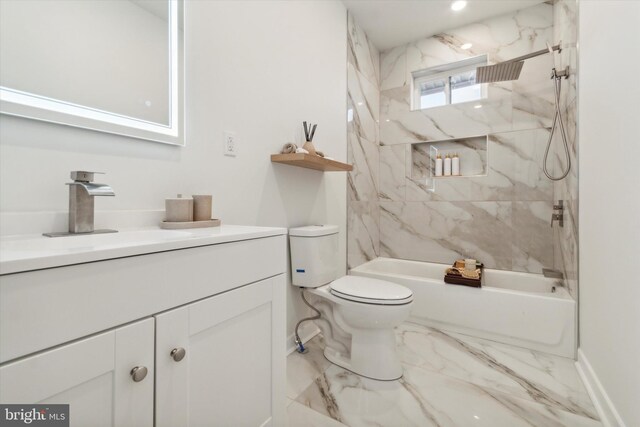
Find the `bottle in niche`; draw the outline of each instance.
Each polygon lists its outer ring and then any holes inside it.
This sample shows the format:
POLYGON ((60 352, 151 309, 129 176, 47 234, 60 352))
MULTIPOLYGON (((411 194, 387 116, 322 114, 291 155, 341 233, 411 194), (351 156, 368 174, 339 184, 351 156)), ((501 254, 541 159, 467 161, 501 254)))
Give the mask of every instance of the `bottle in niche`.
POLYGON ((446 154, 446 156, 444 160, 444 176, 451 176, 451 165, 452 163, 451 158, 449 154, 446 154))
POLYGON ((456 176, 460 176, 460 161, 459 157, 457 153, 454 153, 452 160, 452 175, 456 176))
POLYGON ((435 165, 435 176, 442 176, 443 172, 443 160, 440 154, 438 154, 436 158, 435 165))

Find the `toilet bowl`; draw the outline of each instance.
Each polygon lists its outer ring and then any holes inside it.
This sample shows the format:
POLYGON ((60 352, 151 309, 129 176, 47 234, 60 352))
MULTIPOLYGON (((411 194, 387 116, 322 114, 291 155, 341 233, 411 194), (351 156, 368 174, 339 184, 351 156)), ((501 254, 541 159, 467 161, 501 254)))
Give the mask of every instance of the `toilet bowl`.
POLYGON ((309 226, 290 230, 292 285, 306 289, 311 305, 321 313, 321 317, 315 321, 323 333, 325 344, 324 355, 330 362, 364 377, 380 380, 395 380, 402 377, 402 366, 397 355, 394 328, 407 319, 410 313, 413 297, 412 291, 403 286, 391 282, 358 276, 345 276, 338 278, 338 228, 334 226, 309 226))

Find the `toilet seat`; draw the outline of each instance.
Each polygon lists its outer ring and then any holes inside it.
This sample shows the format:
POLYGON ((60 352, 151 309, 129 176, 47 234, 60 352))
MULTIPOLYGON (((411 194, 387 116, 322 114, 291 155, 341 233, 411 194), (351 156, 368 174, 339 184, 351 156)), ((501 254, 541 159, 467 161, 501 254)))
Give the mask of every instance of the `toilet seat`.
POLYGON ((413 299, 413 295, 410 289, 394 283, 382 280, 358 276, 344 276, 330 283, 329 286, 331 294, 339 298, 351 301, 376 305, 401 305, 410 303, 413 299))

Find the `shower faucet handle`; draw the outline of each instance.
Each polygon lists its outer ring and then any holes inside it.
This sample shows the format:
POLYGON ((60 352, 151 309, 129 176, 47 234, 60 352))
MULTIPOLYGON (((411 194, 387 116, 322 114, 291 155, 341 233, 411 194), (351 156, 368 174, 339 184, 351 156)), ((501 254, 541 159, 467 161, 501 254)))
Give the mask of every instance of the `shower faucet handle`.
POLYGON ((553 213, 551 217, 551 221, 550 226, 553 227, 553 225, 554 221, 558 221, 558 225, 561 227, 565 226, 564 225, 564 215, 561 211, 561 213, 553 213))

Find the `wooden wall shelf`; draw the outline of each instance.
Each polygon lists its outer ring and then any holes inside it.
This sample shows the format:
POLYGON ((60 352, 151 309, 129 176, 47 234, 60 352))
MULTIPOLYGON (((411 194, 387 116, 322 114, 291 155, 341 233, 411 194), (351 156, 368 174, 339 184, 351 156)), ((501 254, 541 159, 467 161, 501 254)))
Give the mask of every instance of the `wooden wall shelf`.
POLYGON ((326 159, 320 156, 301 153, 291 153, 289 154, 275 154, 271 155, 271 161, 273 162, 323 171, 352 171, 354 166, 333 160, 326 159))

